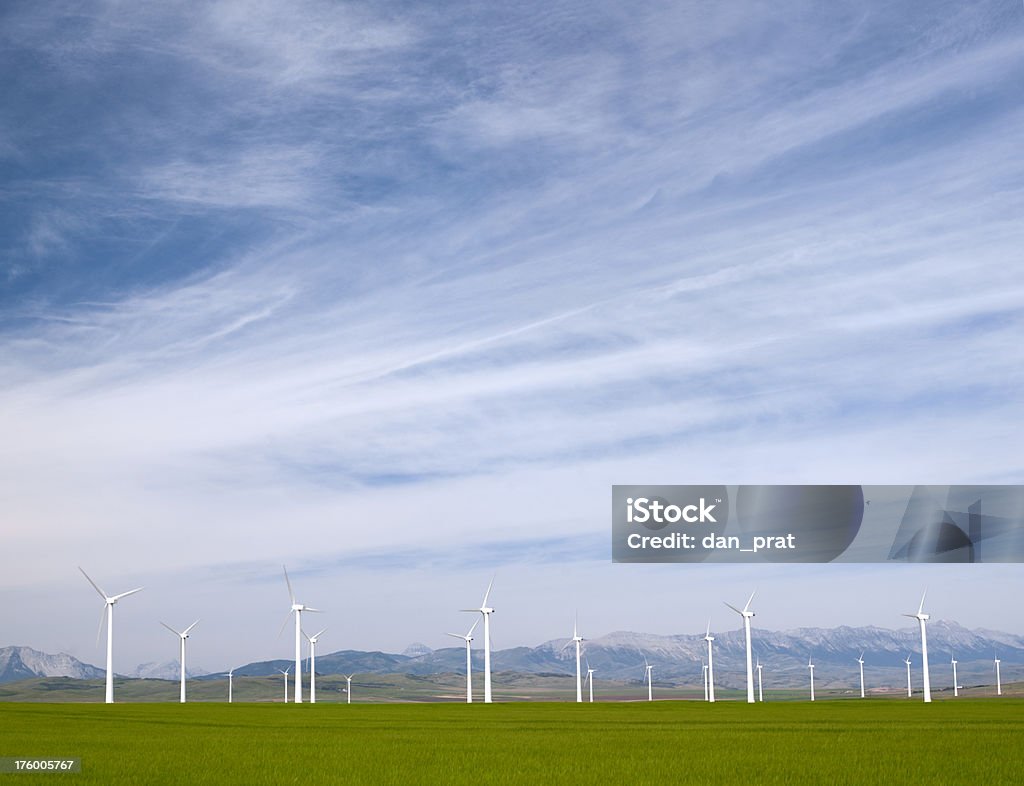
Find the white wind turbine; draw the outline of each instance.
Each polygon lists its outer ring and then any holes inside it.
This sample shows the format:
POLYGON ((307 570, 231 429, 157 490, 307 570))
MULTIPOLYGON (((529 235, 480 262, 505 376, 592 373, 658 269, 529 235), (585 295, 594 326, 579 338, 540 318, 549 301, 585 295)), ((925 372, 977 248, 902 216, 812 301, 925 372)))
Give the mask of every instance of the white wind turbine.
MULTIPOLYGON (((301 658, 301 641, 302 637, 301 626, 301 615, 303 611, 320 613, 319 609, 306 606, 297 602, 289 578, 286 567, 284 567, 284 573, 291 601, 291 613, 295 613, 295 663, 296 673, 294 677, 294 703, 302 703, 301 658)), ((287 623, 287 617, 281 629, 282 630, 287 623)))
POLYGON ((958 692, 959 688, 957 676, 957 664, 958 662, 955 658, 951 652, 951 662, 953 675, 953 679, 954 697, 958 697, 958 692))
POLYGON ((452 633, 447 633, 449 636, 464 640, 466 652, 466 668, 467 676, 466 699, 467 703, 472 703, 472 680, 471 657, 471 643, 473 640, 473 632, 480 619, 477 619, 472 625, 467 634, 464 635, 452 633))
POLYGON ((316 645, 320 635, 327 629, 325 627, 312 636, 307 636, 303 633, 310 645, 310 703, 316 703, 315 676, 315 653, 316 645))
POLYGON ((905 662, 907 669, 907 694, 908 698, 912 698, 911 668, 911 657, 908 653, 908 656, 905 662))
POLYGON ((183 631, 178 631, 172 628, 164 622, 159 623, 180 638, 180 703, 186 703, 186 642, 192 629, 197 625, 200 620, 198 619, 183 631))
POLYGON ((814 685, 814 666, 812 662, 810 655, 809 657, 808 666, 810 673, 810 699, 812 702, 815 701, 814 685))
POLYGON ((573 643, 575 644, 576 662, 576 703, 582 703, 581 659, 581 643, 585 640, 578 633, 577 619, 574 616, 574 627, 573 636, 571 640, 567 642, 566 647, 573 643))
POLYGON ((763 703, 764 699, 763 698, 762 671, 762 663, 761 665, 758 657, 756 665, 758 684, 758 691, 759 701, 763 703))
POLYGON ((997 697, 1002 695, 1001 689, 1001 685, 1000 664, 1001 662, 996 653, 994 656, 994 662, 997 685, 997 697))
POLYGON ((647 682, 648 690, 648 701, 653 701, 652 688, 652 672, 653 666, 649 664, 645 655, 645 681, 647 682))
POLYGON ((706 634, 704 638, 707 643, 708 654, 707 673, 708 701, 714 704, 715 700, 713 672, 713 645, 714 638, 710 633, 710 618, 709 620, 706 634))
POLYGON ((350 675, 345 675, 347 684, 346 688, 347 702, 349 704, 351 704, 351 680, 354 674, 350 675))
POLYGON ((593 704, 593 675, 595 670, 589 666, 589 662, 588 659, 586 663, 587 669, 586 683, 589 685, 589 702, 593 704))
POLYGON ((487 606, 490 591, 493 584, 494 578, 492 577, 480 607, 473 609, 466 609, 460 610, 466 612, 475 612, 483 614, 484 628, 484 703, 492 703, 491 684, 491 653, 489 617, 496 610, 487 606))
POLYGON ((279 673, 281 673, 284 677, 284 702, 287 703, 288 701, 288 675, 291 667, 289 666, 287 669, 283 670, 278 669, 279 673))
POLYGON ((865 698, 864 668, 864 663, 863 656, 864 652, 862 652, 858 658, 857 661, 859 665, 860 679, 860 696, 862 699, 865 698))
POLYGON ((233 669, 228 671, 229 683, 229 695, 228 699, 229 703, 233 703, 233 669))
POLYGON ((754 612, 749 610, 750 604, 757 590, 750 597, 742 610, 739 609, 727 603, 724 604, 742 616, 744 627, 746 646, 747 703, 754 703, 753 671, 751 637, 750 619, 755 616, 754 612))
POLYGON ((79 569, 89 582, 105 601, 105 614, 101 616, 100 625, 97 632, 97 643, 104 624, 104 615, 106 620, 107 630, 106 674, 105 703, 113 703, 113 680, 114 676, 112 651, 113 645, 113 635, 112 631, 113 621, 113 607, 120 599, 141 591, 142 587, 138 588, 113 596, 108 596, 79 566, 79 569))
POLYGON ((927 646, 926 623, 931 616, 923 612, 923 606, 927 591, 927 589, 922 597, 918 612, 915 614, 902 614, 905 616, 917 619, 919 623, 920 629, 922 649, 922 657, 924 702, 931 702, 930 681, 927 646))
POLYGON ((707 663, 702 662, 702 673, 704 692, 704 700, 709 701, 708 667, 707 663))

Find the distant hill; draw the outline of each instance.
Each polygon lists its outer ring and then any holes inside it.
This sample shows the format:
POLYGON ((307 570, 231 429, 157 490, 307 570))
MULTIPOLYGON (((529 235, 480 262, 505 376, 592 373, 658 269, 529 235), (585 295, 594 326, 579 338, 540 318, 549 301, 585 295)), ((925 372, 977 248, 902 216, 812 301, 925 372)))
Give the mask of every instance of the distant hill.
MULTIPOLYGON (((806 628, 777 632, 754 628, 752 635, 754 655, 765 665, 765 682, 777 686, 802 686, 807 680, 807 660, 812 656, 816 666, 816 684, 822 687, 851 687, 858 678, 857 657, 864 651, 866 682, 878 686, 905 686, 905 657, 913 655, 912 673, 915 682, 919 680, 920 638, 916 626, 900 630, 844 626, 830 629, 806 628)), ((644 658, 654 666, 655 679, 674 684, 699 682, 707 649, 702 633, 665 636, 630 632, 614 632, 583 642, 585 658, 603 679, 638 682, 643 678, 644 658)), ((932 681, 937 685, 945 684, 951 653, 957 655, 959 682, 993 683, 993 654, 998 650, 1004 681, 1024 677, 1024 637, 991 630, 970 630, 952 622, 938 620, 927 627, 932 681)), ((405 674, 422 676, 462 672, 465 668, 465 650, 461 645, 412 655, 345 650, 317 656, 318 674, 405 674)), ((568 639, 557 639, 532 647, 517 647, 493 652, 492 667, 495 671, 537 675, 574 674, 574 649, 566 646, 568 639)), ((738 628, 715 632, 714 655, 716 684, 737 689, 745 684, 745 649, 743 631, 738 628)), ((250 676, 272 675, 291 664, 288 660, 254 662, 235 669, 235 673, 250 676)), ((473 655, 474 669, 483 669, 483 654, 475 641, 473 655)), ((224 677, 223 671, 206 678, 224 677)))
MULTIPOLYGON (((764 665, 764 685, 779 688, 806 685, 808 657, 814 658, 816 683, 820 688, 851 689, 858 681, 857 657, 864 651, 866 684, 871 688, 906 686, 904 659, 912 653, 912 676, 915 686, 920 682, 919 630, 914 626, 900 630, 846 626, 829 629, 807 627, 782 632, 753 628, 753 653, 764 665)), ((664 636, 631 632, 613 632, 584 642, 584 655, 600 679, 629 683, 642 681, 645 657, 654 667, 654 680, 664 685, 699 685, 707 649, 702 633, 664 636)), ((1002 662, 1002 677, 1005 682, 1024 679, 1024 637, 991 630, 969 630, 956 623, 938 620, 928 625, 928 636, 932 682, 937 688, 951 682, 950 656, 956 654, 960 682, 966 685, 994 684, 993 657, 996 650, 1002 662)), ((374 651, 342 650, 317 656, 317 674, 407 675, 413 679, 464 673, 465 651, 462 645, 435 650, 417 644, 402 654, 374 651)), ((0 684, 37 677, 103 678, 104 671, 65 654, 51 655, 25 647, 0 648, 0 684)), ((493 671, 543 678, 575 673, 574 651, 567 639, 555 639, 533 647, 517 647, 493 652, 493 671)), ((719 687, 739 689, 745 685, 745 654, 743 633, 739 626, 725 631, 714 631, 715 682, 719 687)), ((289 659, 252 662, 234 669, 237 677, 268 677, 294 665, 289 659)), ((177 662, 140 665, 126 676, 177 680, 177 662)), ((475 671, 483 668, 483 657, 479 642, 474 642, 473 659, 475 671)), ((221 680, 227 672, 204 674, 189 672, 190 679, 221 680)))
POLYGON ((104 670, 82 662, 67 654, 49 654, 27 647, 9 646, 0 649, 0 684, 36 677, 69 677, 79 679, 93 679, 106 676, 104 670))

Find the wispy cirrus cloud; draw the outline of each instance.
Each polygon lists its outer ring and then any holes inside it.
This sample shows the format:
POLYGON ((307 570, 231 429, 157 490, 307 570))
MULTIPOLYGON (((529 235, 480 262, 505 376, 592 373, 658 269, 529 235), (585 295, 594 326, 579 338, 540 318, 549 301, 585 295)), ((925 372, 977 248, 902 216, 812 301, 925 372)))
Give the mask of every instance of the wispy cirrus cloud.
MULTIPOLYGON (((504 9, 233 2, 210 4, 197 19, 173 5, 13 6, 0 56, 14 75, 15 157, 0 192, 4 272, 0 406, 0 496, 10 537, 29 555, 58 537, 71 552, 103 562, 103 539, 121 538, 140 568, 194 569, 195 544, 260 565, 270 544, 298 564, 315 564, 325 538, 363 555, 471 544, 587 538, 603 523, 611 482, 981 482, 1018 480, 1023 294, 1018 280, 1024 171, 1017 149, 1024 104, 1012 86, 1024 72, 1024 12, 1001 2, 923 9, 864 3, 722 6, 519 6, 504 9), (564 497, 580 501, 571 514, 545 512, 564 497), (283 525, 306 534, 278 544, 283 525)), ((29 583, 48 563, 31 555, 10 568, 6 582, 29 583)))

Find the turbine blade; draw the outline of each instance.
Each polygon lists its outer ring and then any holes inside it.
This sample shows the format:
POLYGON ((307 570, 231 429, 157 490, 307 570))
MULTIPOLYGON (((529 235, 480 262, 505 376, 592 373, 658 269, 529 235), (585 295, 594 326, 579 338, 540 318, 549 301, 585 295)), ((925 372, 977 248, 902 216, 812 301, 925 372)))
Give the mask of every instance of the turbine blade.
POLYGON ((323 613, 322 610, 306 606, 302 610, 305 611, 316 613, 323 613))
POLYGON ((106 620, 107 608, 105 604, 101 612, 101 617, 97 633, 96 642, 96 646, 98 646, 102 632, 105 620, 106 620))
POLYGON ((711 619, 709 618, 707 626, 706 636, 709 636, 710 634, 710 623, 711 619))
POLYGON ((128 596, 136 593, 145 588, 143 587, 139 587, 123 593, 113 596, 110 600, 116 601, 128 596))
POLYGON ((923 611, 923 607, 927 593, 927 588, 923 593, 921 602, 919 608, 918 614, 921 614, 923 611))
POLYGON ((458 611, 463 612, 472 612, 483 613, 482 608, 472 608, 470 609, 461 609, 458 611))
POLYGON ((492 576, 492 578, 485 593, 484 598, 480 608, 487 608, 487 603, 489 596, 493 583, 495 576, 492 576))
POLYGON ((314 633, 313 639, 318 639, 321 634, 325 632, 328 629, 325 627, 315 634, 314 633))
POLYGON ((911 614, 905 613, 901 615, 904 616, 911 618, 917 619, 919 615, 913 614, 911 614))
POLYGON ((742 616, 743 612, 741 611, 737 608, 728 603, 724 603, 724 606, 725 605, 736 612, 742 616))
POLYGON ((460 634, 450 633, 446 633, 446 635, 460 639, 464 639, 467 638, 460 634))
POLYGON ((280 629, 278 635, 278 639, 281 636, 291 617, 292 612, 290 611, 287 615, 280 629))
POLYGON ((281 566, 283 567, 289 594, 291 602, 294 606, 295 603, 295 596, 291 585, 286 566, 281 566))
POLYGON ((743 610, 744 611, 748 611, 751 603, 755 595, 757 590, 755 588, 755 590, 751 595, 746 604, 743 610))
POLYGON ((470 639, 477 625, 479 624, 480 618, 478 618, 473 624, 466 635, 466 639, 470 639))
POLYGON ((89 582, 100 595, 106 600, 108 596, 106 594, 85 572, 79 565, 79 569, 89 582))
POLYGON ((182 636, 180 632, 172 628, 168 625, 165 623, 161 621, 160 624, 168 630, 178 636, 182 636))
POLYGON ((187 628, 182 632, 182 635, 186 635, 189 634, 192 629, 199 623, 200 619, 198 619, 195 621, 187 628))
POLYGON ((311 641, 311 637, 303 630, 305 629, 300 629, 302 635, 307 641, 311 641))

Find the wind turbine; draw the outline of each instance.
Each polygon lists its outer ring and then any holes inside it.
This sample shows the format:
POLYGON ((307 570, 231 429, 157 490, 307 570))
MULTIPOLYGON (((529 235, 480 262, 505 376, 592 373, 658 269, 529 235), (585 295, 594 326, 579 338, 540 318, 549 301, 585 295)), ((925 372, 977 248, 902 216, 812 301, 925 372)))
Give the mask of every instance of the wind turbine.
POLYGON ((481 606, 478 608, 460 610, 466 612, 477 612, 483 614, 484 628, 484 703, 492 703, 491 684, 491 666, 490 662, 491 654, 489 617, 496 610, 487 606, 489 594, 495 578, 492 577, 484 596, 481 606))
POLYGON ((708 702, 714 703, 715 699, 713 673, 713 648, 712 643, 715 639, 710 633, 710 620, 709 618, 706 634, 704 638, 707 643, 708 654, 707 675, 708 702))
POLYGON ((709 700, 708 668, 707 663, 702 663, 702 674, 704 691, 704 695, 705 701, 709 700))
POLYGON ((859 665, 860 677, 860 696, 862 699, 865 698, 864 672, 864 663, 863 656, 864 652, 862 652, 858 658, 857 661, 859 665))
POLYGON ((811 657, 809 655, 808 667, 810 671, 810 699, 812 702, 815 701, 814 685, 814 666, 812 662, 811 657))
POLYGON ((763 703, 764 699, 763 698, 762 671, 762 663, 761 665, 758 657, 756 666, 758 678, 758 691, 759 701, 763 703))
POLYGON ((905 662, 907 667, 907 692, 908 698, 912 698, 911 670, 911 658, 909 654, 905 662))
POLYGON ((595 670, 589 666, 589 661, 587 660, 586 664, 587 668, 587 672, 586 681, 589 686, 589 703, 593 703, 593 674, 595 670))
POLYGON ((997 683, 997 696, 1001 696, 1001 686, 1000 665, 1001 661, 995 653, 994 658, 995 671, 997 683))
POLYGON ((467 703, 472 703, 472 681, 471 658, 471 643, 473 640, 473 632, 480 619, 473 622, 473 624, 466 635, 450 633, 445 634, 450 636, 464 640, 466 651, 466 666, 467 676, 466 699, 467 703))
MULTIPOLYGON (((306 636, 310 646, 310 703, 316 703, 315 680, 315 654, 316 644, 320 635, 327 629, 324 628, 312 636, 306 636)), ((305 636, 304 630, 303 635, 305 636)))
POLYGON ((954 697, 958 697, 958 693, 959 687, 957 677, 957 664, 958 662, 955 658, 951 652, 951 662, 953 674, 953 679, 954 697))
POLYGON ((923 612, 923 606, 927 591, 927 589, 922 597, 918 612, 915 614, 903 614, 903 616, 917 619, 919 623, 921 636, 922 650, 923 682, 924 702, 931 702, 930 682, 928 658, 926 628, 926 622, 931 616, 923 612))
POLYGON ((291 667, 289 665, 288 669, 283 670, 277 669, 284 677, 284 702, 287 703, 288 701, 288 675, 291 667))
POLYGON ((233 669, 228 671, 229 683, 229 695, 228 699, 229 703, 233 703, 233 669))
POLYGON ((649 664, 645 655, 645 680, 648 686, 648 700, 653 702, 652 687, 652 672, 653 666, 649 664))
MULTIPOLYGON (((320 613, 319 609, 306 606, 297 602, 289 578, 286 567, 283 566, 291 602, 291 613, 295 613, 295 665, 296 671, 294 683, 294 703, 302 703, 301 658, 301 641, 302 637, 301 624, 301 613, 304 611, 320 613)), ((287 617, 282 627, 282 632, 287 622, 287 617)))
POLYGON ((346 686, 347 703, 351 705, 351 680, 354 674, 350 675, 346 675, 347 687, 346 686))
POLYGON ((577 623, 577 618, 574 616, 574 629, 573 636, 569 643, 575 643, 576 663, 576 703, 582 703, 581 663, 581 643, 585 640, 578 634, 577 623))
MULTIPOLYGON (((113 642, 112 628, 113 624, 113 607, 120 599, 141 591, 142 587, 138 588, 113 596, 108 596, 88 575, 79 565, 79 569, 89 582, 105 601, 105 614, 107 629, 106 674, 105 703, 113 703, 113 658, 112 654, 113 642)), ((104 622, 104 618, 102 614, 100 624, 97 633, 97 644, 104 622)))
POLYGON ((172 628, 165 623, 161 622, 164 627, 179 637, 180 641, 180 703, 186 703, 186 664, 185 657, 186 641, 189 637, 190 631, 197 625, 200 620, 198 619, 183 631, 178 631, 172 628))
POLYGON ((749 610, 750 604, 757 590, 750 597, 742 610, 739 609, 727 603, 724 604, 742 616, 744 628, 746 645, 747 703, 754 703, 753 673, 750 619, 755 616, 754 612, 749 610))

